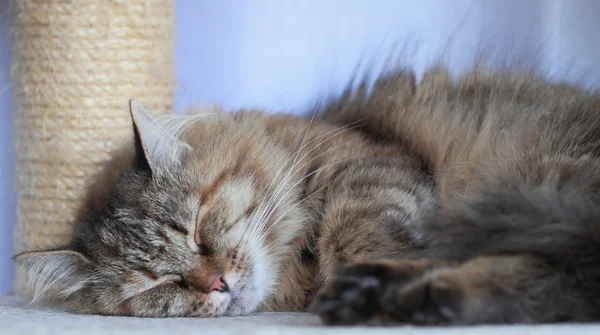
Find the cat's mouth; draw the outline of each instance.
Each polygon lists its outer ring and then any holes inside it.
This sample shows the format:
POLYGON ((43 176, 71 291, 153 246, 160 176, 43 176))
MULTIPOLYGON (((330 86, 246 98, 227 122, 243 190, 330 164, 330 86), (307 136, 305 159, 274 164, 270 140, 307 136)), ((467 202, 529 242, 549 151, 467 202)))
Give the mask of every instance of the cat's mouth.
POLYGON ((229 304, 224 314, 230 316, 246 314, 253 312, 260 303, 256 288, 255 277, 250 275, 242 279, 238 280, 239 287, 237 287, 229 292, 230 298, 229 304))
POLYGON ((253 250, 247 263, 237 271, 233 271, 224 275, 224 278, 229 284, 230 291, 228 293, 230 300, 224 314, 229 316, 249 314, 258 310, 260 306, 273 291, 273 286, 276 281, 273 275, 270 264, 273 264, 264 248, 257 246, 253 250))

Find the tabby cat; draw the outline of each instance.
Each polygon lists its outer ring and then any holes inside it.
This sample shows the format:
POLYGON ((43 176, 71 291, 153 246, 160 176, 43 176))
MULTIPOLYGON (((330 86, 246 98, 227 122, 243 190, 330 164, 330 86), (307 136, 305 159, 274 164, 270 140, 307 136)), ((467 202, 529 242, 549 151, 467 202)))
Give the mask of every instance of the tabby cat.
POLYGON ((17 254, 16 261, 29 270, 34 299, 52 302, 78 313, 151 317, 240 315, 258 311, 313 311, 327 324, 402 323, 429 325, 600 321, 600 95, 518 74, 494 74, 477 70, 454 82, 442 68, 429 71, 418 85, 412 73, 397 72, 381 77, 373 86, 350 90, 311 119, 249 111, 226 112, 217 110, 154 119, 135 100, 130 103, 133 126, 133 149, 123 148, 90 192, 92 196, 68 246, 17 254))

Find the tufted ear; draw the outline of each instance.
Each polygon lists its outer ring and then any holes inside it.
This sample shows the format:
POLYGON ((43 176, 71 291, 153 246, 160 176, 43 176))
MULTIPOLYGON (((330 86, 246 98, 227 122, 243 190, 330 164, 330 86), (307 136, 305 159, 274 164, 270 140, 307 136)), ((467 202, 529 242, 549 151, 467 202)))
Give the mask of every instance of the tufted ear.
POLYGON ((192 151, 192 148, 186 143, 176 138, 164 130, 156 120, 145 110, 143 106, 131 98, 130 103, 130 110, 134 127, 136 158, 136 162, 139 167, 149 169, 153 175, 160 175, 165 173, 178 166, 183 156, 187 153, 192 151))
POLYGON ((92 266, 89 260, 81 254, 77 252, 69 250, 55 250, 51 251, 37 251, 25 252, 18 254, 14 257, 15 262, 26 269, 28 271, 29 287, 32 291, 33 295, 33 301, 40 300, 46 300, 63 299, 83 288, 85 283, 91 278, 92 270, 92 266))

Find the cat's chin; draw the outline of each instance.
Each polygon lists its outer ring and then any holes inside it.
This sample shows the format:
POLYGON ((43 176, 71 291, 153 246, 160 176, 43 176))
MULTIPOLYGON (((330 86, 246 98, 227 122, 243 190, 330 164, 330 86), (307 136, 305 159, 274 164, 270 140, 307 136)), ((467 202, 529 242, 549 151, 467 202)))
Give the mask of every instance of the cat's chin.
POLYGON ((238 288, 233 289, 229 294, 231 300, 224 314, 224 315, 231 316, 246 315, 257 311, 267 294, 265 285, 260 283, 264 283, 265 278, 269 278, 263 268, 259 266, 257 270, 256 266, 250 276, 244 281, 238 281, 238 288), (260 269, 264 271, 259 274, 260 269))
POLYGON ((233 316, 244 315, 249 314, 256 311, 260 303, 257 292, 253 288, 253 283, 249 283, 236 291, 231 293, 230 292, 231 299, 228 307, 224 314, 224 315, 229 316, 233 316))
POLYGON ((230 282, 233 289, 229 294, 231 299, 226 311, 222 314, 228 316, 246 315, 257 311, 269 294, 273 293, 273 285, 276 281, 273 269, 275 265, 263 246, 259 244, 255 246, 251 253, 252 261, 252 266, 245 279, 240 275, 232 274, 226 275, 226 280, 230 282))

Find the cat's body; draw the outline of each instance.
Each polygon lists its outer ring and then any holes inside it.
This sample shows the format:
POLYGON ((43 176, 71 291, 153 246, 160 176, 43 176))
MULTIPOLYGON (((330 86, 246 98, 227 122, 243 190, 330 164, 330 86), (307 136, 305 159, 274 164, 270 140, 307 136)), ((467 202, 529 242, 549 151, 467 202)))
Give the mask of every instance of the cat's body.
POLYGON ((136 153, 117 159, 127 167, 102 183, 108 190, 83 218, 72 244, 57 251, 24 253, 16 258, 29 269, 40 297, 64 301, 72 310, 87 313, 150 316, 205 316, 243 314, 257 310, 304 310, 309 302, 327 323, 357 323, 377 319, 426 324, 508 322, 600 321, 600 207, 597 197, 600 175, 600 96, 530 78, 475 72, 454 85, 443 71, 431 71, 417 87, 412 75, 397 74, 381 79, 367 97, 361 89, 326 107, 323 121, 251 112, 209 115, 198 118, 169 118, 156 122, 136 103, 131 106, 136 130, 136 153))
MULTIPOLYGON (((279 311, 286 310, 304 310, 312 295, 333 273, 338 263, 355 263, 372 259, 401 257, 403 252, 411 249, 410 225, 426 214, 432 214, 435 208, 435 187, 424 166, 417 157, 409 155, 403 147, 392 143, 383 144, 352 130, 357 127, 337 127, 318 121, 285 116, 276 116, 259 113, 238 112, 235 117, 239 122, 258 127, 257 131, 285 147, 284 159, 296 166, 292 182, 297 193, 292 202, 298 206, 299 213, 290 219, 299 230, 290 241, 289 247, 282 244, 280 249, 287 259, 283 261, 274 295, 262 306, 261 310, 279 311)), ((281 168, 281 160, 272 162, 274 167, 281 168)))
MULTIPOLYGON (((377 301, 367 307, 355 302, 339 302, 336 308, 316 308, 327 321, 334 323, 351 323, 377 316, 397 321, 421 324, 448 324, 587 321, 600 319, 600 205, 598 196, 600 176, 600 95, 567 85, 555 84, 527 75, 511 74, 492 74, 479 70, 453 82, 445 70, 435 70, 426 74, 417 88, 412 74, 400 73, 379 80, 372 95, 354 102, 351 98, 331 108, 327 116, 336 122, 350 122, 360 118, 366 125, 366 131, 406 145, 427 162, 436 180, 439 207, 435 216, 426 218, 419 226, 418 236, 426 247, 419 261, 398 261, 382 265, 366 264, 347 270, 345 276, 355 283, 378 277, 377 301)), ((319 306, 348 289, 348 283, 340 276, 339 283, 328 288, 319 306)))

